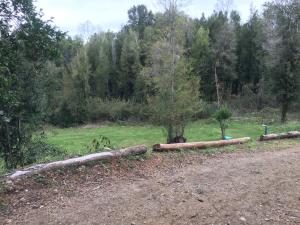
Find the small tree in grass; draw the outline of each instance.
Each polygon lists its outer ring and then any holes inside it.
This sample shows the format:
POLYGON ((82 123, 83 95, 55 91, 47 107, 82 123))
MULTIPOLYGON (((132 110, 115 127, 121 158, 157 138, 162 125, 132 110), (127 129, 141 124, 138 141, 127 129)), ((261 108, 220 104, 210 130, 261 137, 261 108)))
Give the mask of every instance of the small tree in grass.
POLYGON ((214 116, 215 118, 219 123, 221 130, 222 136, 222 140, 225 140, 225 131, 227 127, 227 123, 228 119, 230 119, 232 115, 232 114, 229 109, 225 106, 222 106, 215 114, 214 116))
POLYGON ((167 134, 167 143, 181 143, 186 141, 184 134, 185 127, 188 123, 202 108, 198 93, 199 87, 199 82, 196 77, 188 75, 188 71, 189 65, 187 64, 185 59, 180 59, 177 63, 173 77, 168 68, 172 64, 167 63, 170 55, 168 51, 167 43, 159 44, 160 48, 163 55, 162 60, 162 66, 168 69, 160 68, 159 70, 159 74, 152 79, 155 84, 155 95, 147 99, 150 107, 152 122, 163 127, 167 134))
POLYGON ((153 95, 148 97, 148 101, 150 108, 152 121, 164 128, 167 134, 167 143, 176 143, 185 142, 184 131, 187 124, 201 108, 201 103, 199 95, 199 79, 192 72, 192 68, 184 50, 185 36, 188 31, 189 23, 182 17, 178 8, 179 3, 184 3, 184 0, 160 0, 165 10, 164 16, 162 22, 166 25, 163 29, 162 36, 159 40, 154 43, 151 49, 151 54, 149 68, 144 68, 143 73, 149 77, 153 85, 153 95))

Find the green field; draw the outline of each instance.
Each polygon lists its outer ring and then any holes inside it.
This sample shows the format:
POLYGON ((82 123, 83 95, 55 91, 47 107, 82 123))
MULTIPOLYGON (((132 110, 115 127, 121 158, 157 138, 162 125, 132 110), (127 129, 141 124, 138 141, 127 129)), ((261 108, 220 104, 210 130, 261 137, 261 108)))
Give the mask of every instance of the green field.
MULTIPOLYGON (((166 134, 161 127, 144 124, 114 123, 105 123, 100 126, 96 125, 82 126, 84 127, 67 128, 45 127, 45 131, 46 137, 45 141, 49 144, 64 150, 66 154, 57 157, 50 155, 48 155, 38 159, 37 163, 47 162, 77 156, 92 153, 88 147, 95 138, 99 138, 101 135, 109 138, 113 147, 117 149, 119 148, 145 144, 151 148, 152 145, 159 143, 165 143, 166 139, 166 134)), ((255 142, 264 131, 258 119, 232 119, 229 124, 226 134, 235 138, 250 136, 254 141, 246 145, 252 149, 257 149, 258 144, 255 142)), ((219 140, 221 135, 219 126, 217 122, 213 120, 202 120, 191 123, 187 126, 185 135, 189 142, 196 141, 219 140)), ((271 133, 275 133, 296 130, 300 131, 300 121, 294 121, 283 125, 279 123, 274 123, 268 127, 271 133)), ((6 172, 3 161, 0 159, 0 175, 6 172)), ((233 151, 237 148, 230 146, 228 150, 233 151)), ((267 144, 268 148, 272 149, 275 146, 267 144)), ((288 141, 279 145, 282 146, 288 141)), ((266 145, 258 145, 262 146, 266 145)))
MULTIPOLYGON (((54 145, 67 151, 67 154, 71 156, 76 155, 85 155, 88 151, 86 145, 90 144, 94 138, 97 138, 101 135, 108 137, 115 148, 127 147, 142 144, 148 145, 149 147, 157 143, 165 143, 166 135, 162 128, 155 126, 142 124, 133 125, 127 124, 123 125, 113 124, 107 124, 100 127, 92 128, 85 128, 81 127, 75 128, 67 128, 63 129, 57 128, 46 128, 47 142, 50 144, 54 145)), ((210 120, 206 120, 204 121, 199 121, 189 124, 186 128, 186 133, 185 135, 189 141, 195 141, 216 140, 220 139, 220 129, 216 121, 210 120)), ((235 138, 248 136, 255 140, 265 131, 259 122, 255 120, 231 120, 226 134, 235 138)), ((270 132, 281 132, 295 130, 300 130, 300 122, 290 122, 284 125, 278 124, 269 125, 270 132)))

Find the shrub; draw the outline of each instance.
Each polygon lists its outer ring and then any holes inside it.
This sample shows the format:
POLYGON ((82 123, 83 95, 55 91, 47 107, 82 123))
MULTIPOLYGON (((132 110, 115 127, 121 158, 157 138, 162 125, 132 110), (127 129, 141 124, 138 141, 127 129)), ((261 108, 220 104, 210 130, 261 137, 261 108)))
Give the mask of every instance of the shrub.
POLYGON ((110 139, 108 137, 101 135, 100 136, 98 139, 94 138, 90 145, 87 145, 86 147, 88 151, 88 152, 92 153, 96 152, 109 151, 113 149, 114 149, 114 147, 111 143, 110 139))
POLYGON ((242 115, 260 111, 264 108, 278 108, 278 104, 275 102, 277 102, 273 95, 269 94, 269 92, 265 90, 263 94, 258 93, 254 92, 252 85, 244 85, 243 88, 243 92, 239 95, 231 95, 229 96, 231 97, 226 100, 227 105, 232 109, 234 109, 234 113, 240 115, 242 115))
POLYGON ((63 127, 69 127, 77 123, 77 121, 70 108, 66 101, 62 102, 57 109, 55 109, 49 117, 50 123, 63 127))
POLYGON ((46 143, 44 140, 44 136, 42 133, 42 135, 34 137, 30 142, 25 145, 23 153, 23 165, 29 165, 37 162, 55 160, 62 159, 67 155, 65 151, 56 147, 46 143))
POLYGON ((214 116, 217 121, 219 122, 221 130, 222 136, 221 138, 224 140, 225 138, 225 131, 227 127, 227 123, 226 125, 227 120, 231 118, 232 114, 229 109, 225 106, 222 106, 219 110, 215 112, 214 116))
POLYGON ((108 100, 104 100, 100 98, 90 98, 87 105, 88 117, 90 121, 105 120, 111 121, 115 122, 120 120, 123 121, 131 119, 140 120, 144 120, 148 117, 146 107, 142 104, 136 103, 132 101, 128 101, 117 99, 108 100))

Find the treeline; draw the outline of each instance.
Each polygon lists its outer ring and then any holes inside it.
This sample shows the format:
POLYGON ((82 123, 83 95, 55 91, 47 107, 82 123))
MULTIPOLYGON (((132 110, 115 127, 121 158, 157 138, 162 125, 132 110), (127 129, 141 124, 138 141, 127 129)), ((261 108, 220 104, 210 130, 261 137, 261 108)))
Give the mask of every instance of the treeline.
MULTIPOLYGON (((242 23, 238 11, 216 11, 206 18, 203 14, 199 19, 192 19, 177 9, 176 14, 176 30, 178 39, 182 44, 183 55, 186 59, 190 75, 196 76, 200 83, 199 93, 200 99, 206 102, 220 104, 227 103, 242 110, 259 111, 266 107, 280 107, 282 112, 282 122, 286 121, 286 113, 296 101, 299 90, 298 84, 299 80, 299 1, 278 1, 265 4, 262 16, 256 11, 252 11, 249 19, 246 23, 242 23)), ((125 119, 132 116, 141 119, 147 119, 146 111, 147 99, 155 94, 155 88, 153 82, 150 78, 156 74, 148 69, 159 62, 153 62, 154 47, 167 38, 169 22, 168 12, 154 14, 143 5, 131 7, 128 12, 129 21, 119 32, 115 33, 109 31, 92 35, 86 43, 77 38, 65 38, 60 44, 61 57, 54 62, 48 62, 43 79, 43 95, 42 108, 46 119, 52 123, 65 126, 97 119, 125 119)))
POLYGON ((7 169, 26 164, 25 155, 36 156, 42 148, 44 152, 57 151, 50 148, 41 147, 42 141, 35 141, 32 135, 38 126, 46 122, 61 126, 69 126, 97 120, 126 120, 131 119, 149 121, 165 128, 168 143, 184 141, 184 128, 190 119, 208 116, 218 109, 224 109, 224 104, 245 111, 259 111, 267 107, 280 108, 282 122, 287 121, 287 112, 299 108, 300 40, 300 0, 276 0, 265 3, 262 15, 253 10, 248 21, 242 24, 238 11, 219 10, 207 17, 203 15, 197 19, 193 19, 183 13, 177 5, 178 0, 163 0, 164 12, 154 14, 143 5, 135 6, 128 10, 128 23, 118 32, 106 32, 94 34, 85 42, 79 38, 71 38, 57 29, 50 21, 44 21, 42 12, 36 10, 31 0, 2 0, 0 6, 0 152, 7 169))

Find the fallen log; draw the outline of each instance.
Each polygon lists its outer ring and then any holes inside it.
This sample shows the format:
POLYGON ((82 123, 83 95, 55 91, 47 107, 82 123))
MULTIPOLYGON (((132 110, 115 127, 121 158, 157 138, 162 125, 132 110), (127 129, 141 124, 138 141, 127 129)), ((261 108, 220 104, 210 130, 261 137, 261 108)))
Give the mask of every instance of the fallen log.
POLYGON ((64 168, 69 166, 73 166, 87 164, 87 163, 102 160, 107 160, 126 156, 131 155, 142 154, 147 152, 147 146, 145 145, 141 145, 139 146, 131 147, 119 150, 118 150, 107 152, 96 153, 80 157, 59 161, 44 164, 40 164, 36 165, 20 170, 16 171, 12 174, 7 176, 8 179, 12 180, 24 177, 24 176, 28 176, 42 172, 51 170, 64 168))
POLYGON ((275 134, 271 134, 265 135, 260 136, 260 137, 259 141, 263 141, 274 140, 282 139, 295 138, 300 137, 300 132, 298 131, 291 131, 291 132, 275 134))
POLYGON ((153 146, 153 150, 156 151, 166 151, 170 150, 187 149, 203 149, 211 147, 221 147, 225 146, 232 145, 242 144, 250 141, 252 139, 249 137, 245 137, 243 138, 227 140, 212 141, 202 142, 179 143, 173 144, 158 144, 153 146))

